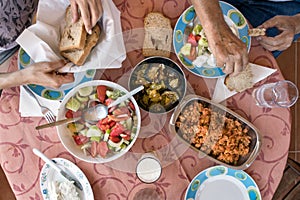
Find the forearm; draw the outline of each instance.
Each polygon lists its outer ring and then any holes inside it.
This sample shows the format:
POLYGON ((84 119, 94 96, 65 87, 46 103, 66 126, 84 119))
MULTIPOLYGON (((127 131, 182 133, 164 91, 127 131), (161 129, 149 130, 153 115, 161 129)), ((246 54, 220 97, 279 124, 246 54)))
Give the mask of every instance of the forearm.
POLYGON ((194 6, 197 15, 200 19, 201 23, 204 28, 204 30, 206 30, 211 34, 218 34, 220 30, 220 29, 224 28, 224 24, 226 24, 225 20, 224 19, 222 11, 220 7, 219 2, 218 0, 191 0, 191 1, 194 6))
POLYGON ((3 89, 18 86, 23 84, 27 84, 27 81, 22 70, 19 70, 21 71, 17 71, 8 73, 0 73, 0 89, 3 89))
POLYGON ((300 33, 300 13, 298 14, 293 16, 294 21, 295 25, 295 32, 296 34, 300 33))

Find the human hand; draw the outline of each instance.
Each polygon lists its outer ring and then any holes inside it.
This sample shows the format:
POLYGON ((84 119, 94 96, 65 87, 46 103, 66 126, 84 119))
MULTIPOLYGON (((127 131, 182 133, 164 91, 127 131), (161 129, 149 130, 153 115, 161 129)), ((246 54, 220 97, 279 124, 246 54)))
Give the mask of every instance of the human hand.
POLYGON ((73 21, 76 22, 79 18, 79 13, 78 8, 80 11, 80 13, 83 19, 83 23, 84 21, 86 31, 90 34, 92 33, 91 30, 96 24, 98 20, 99 20, 103 13, 102 3, 101 0, 70 0, 71 8, 73 15, 73 21))
POLYGON ((279 15, 270 19, 265 22, 260 26, 257 28, 263 28, 267 29, 270 28, 275 27, 282 32, 278 35, 274 37, 262 36, 257 37, 258 42, 266 49, 270 51, 274 51, 277 50, 282 51, 286 49, 290 46, 293 41, 294 36, 296 33, 296 24, 294 18, 291 16, 279 16, 279 15))
POLYGON ((216 26, 220 29, 212 34, 208 33, 206 34, 208 41, 209 47, 216 59, 216 66, 223 67, 222 69, 224 73, 229 74, 233 76, 237 75, 240 72, 247 66, 248 62, 248 54, 246 45, 233 33, 226 23, 221 26, 216 26))
POLYGON ((19 71, 21 74, 21 78, 25 80, 25 84, 34 84, 51 87, 52 88, 58 88, 63 84, 74 82, 74 75, 71 73, 58 73, 57 70, 65 65, 65 62, 62 60, 54 62, 43 62, 35 63, 24 69, 19 71))

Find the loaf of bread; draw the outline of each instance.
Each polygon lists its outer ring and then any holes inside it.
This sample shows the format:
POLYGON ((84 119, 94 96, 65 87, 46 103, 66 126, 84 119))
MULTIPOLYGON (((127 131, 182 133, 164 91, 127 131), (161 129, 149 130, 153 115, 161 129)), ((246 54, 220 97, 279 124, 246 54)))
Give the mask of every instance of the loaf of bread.
POLYGON ((87 34, 84 25, 82 17, 80 17, 78 21, 74 23, 72 21, 72 13, 71 8, 69 5, 66 10, 65 17, 65 27, 63 32, 62 35, 59 47, 60 52, 61 51, 65 51, 78 49, 82 49, 85 47, 86 37, 87 34))
POLYGON ((145 36, 143 44, 142 52, 144 56, 148 57, 151 56, 159 56, 170 57, 171 48, 172 40, 172 33, 173 31, 171 25, 170 19, 167 18, 160 13, 156 12, 152 12, 148 14, 147 15, 144 20, 145 36))
POLYGON ((235 76, 231 76, 227 75, 224 83, 230 91, 231 91, 241 92, 249 88, 253 87, 253 76, 252 71, 249 65, 244 69, 244 70, 237 75, 235 76))
POLYGON ((248 31, 248 35, 253 37, 260 36, 261 36, 265 35, 266 29, 262 28, 252 28, 254 29, 249 29, 248 31))
POLYGON ((83 65, 86 60, 92 49, 97 43, 99 38, 100 32, 100 28, 97 24, 92 30, 92 34, 91 35, 87 35, 86 43, 84 48, 80 50, 69 51, 61 52, 62 56, 66 58, 75 64, 79 66, 83 65))

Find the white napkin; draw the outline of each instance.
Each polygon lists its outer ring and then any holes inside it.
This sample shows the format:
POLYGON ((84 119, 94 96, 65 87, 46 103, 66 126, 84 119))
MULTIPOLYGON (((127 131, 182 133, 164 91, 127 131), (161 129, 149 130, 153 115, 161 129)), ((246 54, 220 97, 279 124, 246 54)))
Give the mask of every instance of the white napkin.
MULTIPOLYGON (((37 102, 27 93, 23 87, 20 87, 20 97, 19 112, 20 112, 22 117, 38 117, 43 116, 41 109, 37 102)), ((45 105, 47 107, 57 116, 59 105, 60 107, 60 101, 50 100, 40 97, 37 95, 35 95, 38 99, 41 104, 41 105, 45 105)))
MULTIPOLYGON (((232 96, 236 94, 238 92, 232 91, 231 91, 225 86, 224 82, 225 76, 218 78, 215 88, 214 93, 212 99, 213 102, 219 103, 232 96)), ((253 82, 256 83, 264 79, 275 72, 277 70, 255 64, 251 63, 250 62, 250 66, 253 74, 253 82)))
MULTIPOLYGON (((46 61, 53 61, 61 59, 58 46, 60 38, 60 33, 63 27, 64 17, 66 8, 69 4, 69 0, 40 0, 38 5, 37 18, 37 22, 24 31, 17 39, 17 42, 35 62, 46 61)), ((101 31, 100 38, 97 45, 92 50, 84 65, 79 67, 76 66, 71 68, 68 64, 61 72, 74 72, 85 71, 91 69, 120 68, 126 56, 126 51, 123 39, 120 17, 120 13, 119 11, 111 0, 102 0, 103 12, 102 19, 98 22, 101 26, 101 31)))

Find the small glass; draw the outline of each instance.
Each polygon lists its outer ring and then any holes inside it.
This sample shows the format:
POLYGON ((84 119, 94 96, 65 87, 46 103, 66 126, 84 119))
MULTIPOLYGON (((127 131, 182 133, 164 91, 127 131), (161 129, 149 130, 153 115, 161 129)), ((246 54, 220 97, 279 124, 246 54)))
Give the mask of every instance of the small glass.
POLYGON ((136 172, 137 176, 142 182, 147 183, 152 183, 156 181, 160 178, 162 171, 162 169, 161 164, 158 158, 152 153, 145 153, 140 159, 137 164, 136 168, 136 172))
POLYGON ((283 81, 279 81, 274 83, 265 84, 258 88, 253 91, 253 95, 256 101, 256 104, 261 107, 267 107, 271 108, 280 107, 286 108, 290 107, 295 104, 298 98, 299 94, 298 90, 296 85, 290 81, 284 80, 283 81))

